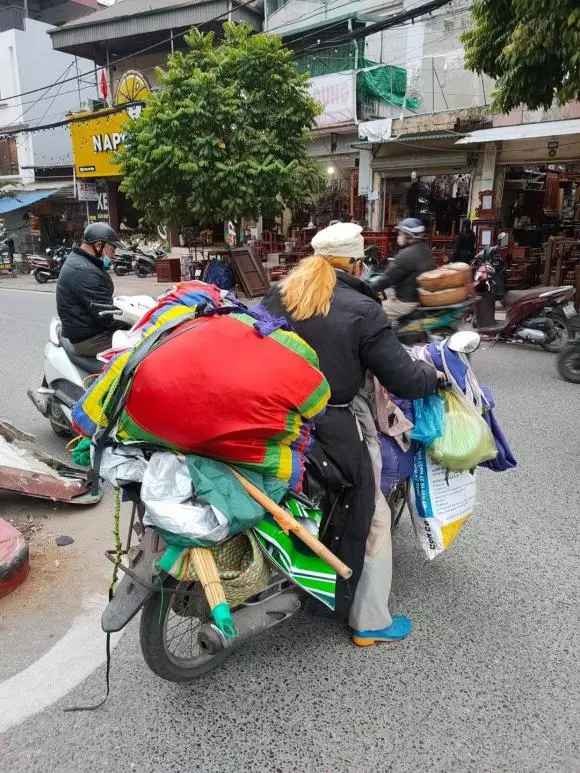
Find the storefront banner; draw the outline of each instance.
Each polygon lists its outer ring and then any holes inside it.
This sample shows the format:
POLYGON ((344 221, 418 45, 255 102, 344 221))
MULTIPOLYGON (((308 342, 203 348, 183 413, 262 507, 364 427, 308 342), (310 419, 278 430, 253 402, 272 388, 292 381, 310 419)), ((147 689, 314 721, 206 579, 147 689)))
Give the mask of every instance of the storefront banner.
POLYGON ((329 127, 356 122, 356 71, 319 76, 310 79, 310 92, 312 97, 321 104, 323 111, 316 119, 316 127, 329 127))
POLYGON ((124 142, 124 130, 129 118, 126 110, 112 113, 108 111, 94 114, 94 117, 85 120, 70 122, 70 128, 76 178, 93 178, 119 176, 121 173, 115 159, 115 155, 124 142))

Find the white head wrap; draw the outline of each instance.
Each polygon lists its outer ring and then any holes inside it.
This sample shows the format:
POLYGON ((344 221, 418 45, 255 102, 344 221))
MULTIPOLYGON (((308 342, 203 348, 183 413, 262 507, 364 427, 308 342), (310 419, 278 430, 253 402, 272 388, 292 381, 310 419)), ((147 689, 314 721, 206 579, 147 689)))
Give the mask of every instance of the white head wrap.
POLYGON ((324 229, 317 233, 313 238, 311 242, 315 254, 321 256, 354 258, 357 259, 364 257, 364 240, 362 236, 362 227, 356 224, 339 222, 324 229))

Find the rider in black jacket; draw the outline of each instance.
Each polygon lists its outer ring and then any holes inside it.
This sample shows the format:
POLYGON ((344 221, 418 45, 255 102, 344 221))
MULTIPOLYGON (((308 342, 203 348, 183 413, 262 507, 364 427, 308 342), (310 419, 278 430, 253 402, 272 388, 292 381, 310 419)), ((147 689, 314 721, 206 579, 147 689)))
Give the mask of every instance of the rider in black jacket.
POLYGON ((62 335, 69 340, 78 354, 89 357, 93 357, 110 347, 114 330, 118 324, 112 317, 100 317, 98 311, 92 304, 113 304, 114 285, 102 262, 105 257, 111 258, 120 242, 118 235, 108 224, 99 222, 88 225, 85 229, 80 247, 74 247, 67 257, 61 270, 57 284, 57 310, 62 323, 62 335))
POLYGON ((371 284, 376 291, 392 288, 395 297, 388 299, 382 306, 390 319, 396 319, 411 313, 418 304, 417 277, 422 273, 433 269, 435 265, 431 250, 424 241, 425 227, 419 219, 413 218, 406 218, 400 222, 396 228, 398 232, 397 243, 400 249, 392 263, 383 275, 372 279, 371 284))

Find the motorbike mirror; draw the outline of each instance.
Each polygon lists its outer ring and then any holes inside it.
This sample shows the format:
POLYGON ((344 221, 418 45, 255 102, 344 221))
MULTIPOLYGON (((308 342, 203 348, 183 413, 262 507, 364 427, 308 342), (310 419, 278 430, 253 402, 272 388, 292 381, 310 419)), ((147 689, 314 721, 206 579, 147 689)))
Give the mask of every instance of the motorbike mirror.
POLYGON ((447 342, 448 348, 452 351, 468 354, 475 352, 480 347, 481 337, 477 332, 471 331, 459 331, 450 336, 447 342))

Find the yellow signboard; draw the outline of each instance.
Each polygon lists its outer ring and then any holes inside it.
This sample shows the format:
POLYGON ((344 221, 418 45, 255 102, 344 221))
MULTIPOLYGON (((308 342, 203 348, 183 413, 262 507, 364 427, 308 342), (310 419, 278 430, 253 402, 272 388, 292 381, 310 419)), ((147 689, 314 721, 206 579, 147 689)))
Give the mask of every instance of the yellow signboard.
POLYGON ((102 111, 94 113, 92 117, 79 121, 74 121, 69 124, 70 128, 75 173, 78 178, 97 178, 119 176, 120 170, 114 159, 116 153, 124 142, 124 128, 130 119, 127 110, 122 110, 118 112, 102 111))

